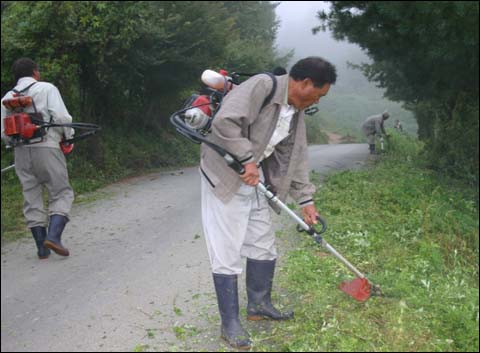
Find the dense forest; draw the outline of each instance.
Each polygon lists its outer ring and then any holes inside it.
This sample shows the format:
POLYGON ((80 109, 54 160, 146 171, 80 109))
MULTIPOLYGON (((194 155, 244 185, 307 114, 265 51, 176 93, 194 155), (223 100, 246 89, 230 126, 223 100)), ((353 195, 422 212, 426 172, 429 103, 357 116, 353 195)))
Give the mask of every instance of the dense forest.
POLYGON ((275 15, 275 4, 266 1, 244 2, 173 1, 151 2, 124 1, 78 2, 2 2, 2 84, 1 89, 2 95, 15 85, 9 68, 18 57, 30 57, 38 62, 43 79, 53 83, 60 89, 69 110, 76 121, 99 123, 102 127, 102 135, 79 144, 71 161, 73 175, 79 173, 86 177, 93 172, 112 176, 123 175, 123 170, 178 165, 188 163, 196 159, 196 149, 179 142, 168 122, 169 117, 195 89, 199 89, 201 73, 208 68, 252 72, 270 70, 277 65, 285 66, 289 56, 279 57, 274 48, 275 35, 278 25, 275 15))

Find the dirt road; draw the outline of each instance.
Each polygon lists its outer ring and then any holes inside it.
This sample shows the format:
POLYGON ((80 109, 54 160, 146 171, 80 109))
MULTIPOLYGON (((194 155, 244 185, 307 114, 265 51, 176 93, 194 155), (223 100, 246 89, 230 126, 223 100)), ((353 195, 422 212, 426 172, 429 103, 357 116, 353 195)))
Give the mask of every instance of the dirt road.
MULTIPOLYGON (((151 174, 114 184, 96 193, 96 201, 75 204, 71 221, 66 227, 64 242, 71 252, 69 259, 52 254, 48 260, 37 260, 33 239, 27 238, 2 246, 1 268, 1 351, 168 351, 228 349, 219 338, 219 322, 210 268, 202 231, 200 211, 200 178, 197 168, 189 168, 181 171, 151 174)), ((367 145, 322 145, 310 147, 311 167, 322 174, 334 170, 360 167, 367 160, 367 145)), ((245 305, 245 290, 240 288, 240 304, 245 305)))

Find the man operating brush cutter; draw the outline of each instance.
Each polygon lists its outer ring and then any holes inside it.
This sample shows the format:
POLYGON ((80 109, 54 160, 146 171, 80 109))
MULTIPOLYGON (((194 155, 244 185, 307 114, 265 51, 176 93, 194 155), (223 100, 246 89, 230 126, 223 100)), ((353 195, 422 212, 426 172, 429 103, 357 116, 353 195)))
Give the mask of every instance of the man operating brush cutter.
MULTIPOLYGON (((288 75, 277 76, 269 74, 256 75, 233 89, 218 104, 218 95, 211 99, 211 111, 216 112, 213 120, 203 119, 205 126, 212 126, 209 132, 197 125, 197 132, 183 120, 191 121, 192 114, 190 109, 205 107, 205 102, 190 106, 172 115, 171 120, 181 134, 202 145, 201 160, 202 188, 202 219, 222 323, 221 330, 222 336, 232 346, 241 349, 248 349, 251 344, 248 333, 242 327, 239 320, 237 277, 242 271, 242 256, 247 258, 246 280, 248 301, 247 310, 247 320, 285 320, 293 317, 293 312, 281 312, 274 307, 271 301, 271 291, 277 254, 274 243, 274 236, 268 203, 276 210, 283 209, 330 251, 357 272, 364 290, 369 292, 369 284, 360 273, 320 237, 311 227, 320 220, 326 228, 313 203, 315 188, 309 180, 306 133, 303 111, 326 95, 336 80, 335 68, 329 62, 317 57, 308 57, 295 64, 288 75), (283 203, 289 193, 301 206, 303 219, 299 217, 283 203), (269 191, 264 184, 270 185, 269 191)), ((226 80, 224 88, 233 87, 226 80)))
POLYGON ((101 128, 97 125, 85 123, 72 123, 72 118, 65 105, 58 89, 51 83, 41 81, 39 65, 30 58, 20 58, 13 64, 12 69, 17 85, 6 93, 1 102, 1 136, 6 145, 14 148, 15 165, 2 169, 2 173, 14 168, 22 186, 24 199, 23 211, 27 225, 30 229, 36 245, 39 259, 48 259, 51 250, 62 256, 69 256, 70 252, 61 241, 64 229, 69 220, 71 207, 74 199, 74 192, 70 185, 65 155, 71 153, 75 142, 93 135, 101 128), (48 191, 48 210, 44 208, 43 193, 44 186, 48 191), (87 131, 74 138, 74 128, 87 131))

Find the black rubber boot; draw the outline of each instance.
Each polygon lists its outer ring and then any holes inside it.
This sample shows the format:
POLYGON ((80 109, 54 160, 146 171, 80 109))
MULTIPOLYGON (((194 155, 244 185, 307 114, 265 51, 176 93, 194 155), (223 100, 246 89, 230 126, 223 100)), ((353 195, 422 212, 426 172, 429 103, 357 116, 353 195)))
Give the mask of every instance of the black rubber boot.
POLYGON ((371 154, 377 154, 375 148, 375 144, 371 144, 369 145, 370 153, 371 154))
POLYGON ((45 227, 37 226, 38 227, 33 227, 30 229, 38 250, 37 253, 39 259, 46 259, 48 258, 50 254, 50 250, 43 245, 44 242, 47 235, 46 229, 45 227))
POLYGON ((238 286, 237 281, 237 275, 229 275, 215 274, 214 272, 213 276, 217 297, 218 304, 222 322, 221 327, 221 336, 233 347, 237 349, 246 350, 250 349, 251 345, 248 333, 243 329, 239 320, 238 286))
POLYGON ((59 255, 64 256, 69 256, 69 251, 62 245, 61 240, 61 236, 67 222, 68 222, 68 218, 61 215, 55 214, 50 217, 50 223, 48 229, 48 233, 45 241, 44 246, 52 250, 59 255))
POLYGON ((246 273, 248 302, 247 311, 247 320, 256 321, 265 319, 278 320, 287 320, 293 318, 294 312, 290 311, 283 313, 279 312, 271 303, 271 293, 275 266, 276 260, 254 260, 247 257, 247 268, 246 273))

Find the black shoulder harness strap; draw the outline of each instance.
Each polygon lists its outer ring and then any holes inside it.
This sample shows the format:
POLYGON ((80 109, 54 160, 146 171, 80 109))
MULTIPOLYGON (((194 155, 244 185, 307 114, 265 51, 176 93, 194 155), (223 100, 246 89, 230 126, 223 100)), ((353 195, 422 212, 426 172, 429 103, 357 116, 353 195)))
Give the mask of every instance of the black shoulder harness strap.
POLYGON ((269 72, 265 72, 261 73, 233 73, 232 77, 234 77, 233 83, 237 84, 241 84, 238 82, 238 77, 243 76, 247 76, 251 77, 256 75, 263 74, 267 75, 271 78, 273 82, 273 86, 271 91, 269 95, 266 98, 260 109, 261 110, 270 103, 270 102, 274 95, 276 91, 277 85, 277 81, 276 77, 273 73, 269 72))
POLYGON ((38 82, 33 82, 33 83, 29 85, 25 88, 19 91, 15 89, 11 90, 15 93, 18 94, 22 94, 28 90, 34 85, 38 82))
POLYGON ((276 76, 269 72, 265 72, 264 74, 268 75, 272 80, 273 81, 273 85, 272 89, 270 93, 266 98, 261 108, 261 110, 267 106, 270 102, 274 95, 276 91, 277 85, 277 81, 276 76))
MULTIPOLYGON (((272 73, 268 72, 263 73, 267 75, 272 79, 273 83, 272 89, 268 96, 266 97, 260 109, 259 113, 269 104, 274 95, 276 91, 277 85, 277 81, 276 77, 272 73)), ((249 125, 248 128, 248 139, 250 139, 251 132, 250 129, 251 125, 249 125)))

